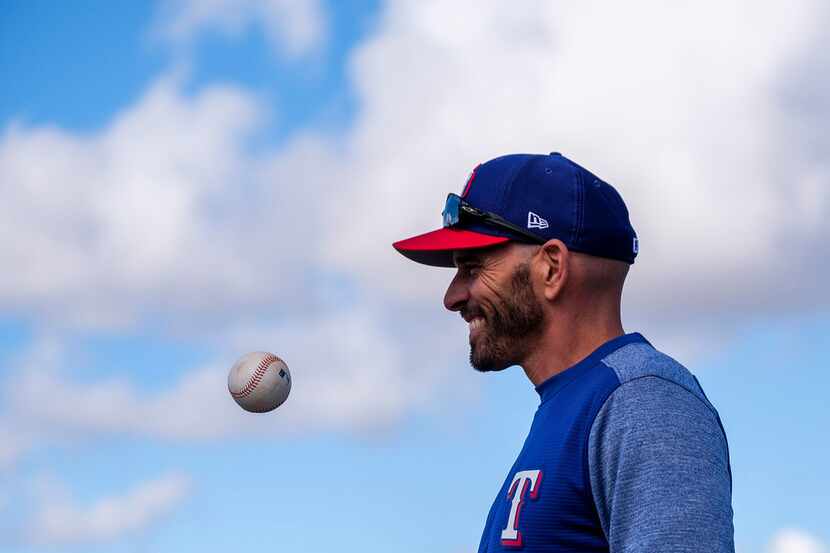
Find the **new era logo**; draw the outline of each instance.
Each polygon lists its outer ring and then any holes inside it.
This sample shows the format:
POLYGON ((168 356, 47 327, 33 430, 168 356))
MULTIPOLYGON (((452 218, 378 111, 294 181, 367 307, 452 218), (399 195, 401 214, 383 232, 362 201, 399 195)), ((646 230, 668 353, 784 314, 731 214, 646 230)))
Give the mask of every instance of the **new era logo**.
POLYGON ((528 219, 527 228, 533 228, 544 229, 549 227, 547 220, 532 212, 528 212, 528 219))

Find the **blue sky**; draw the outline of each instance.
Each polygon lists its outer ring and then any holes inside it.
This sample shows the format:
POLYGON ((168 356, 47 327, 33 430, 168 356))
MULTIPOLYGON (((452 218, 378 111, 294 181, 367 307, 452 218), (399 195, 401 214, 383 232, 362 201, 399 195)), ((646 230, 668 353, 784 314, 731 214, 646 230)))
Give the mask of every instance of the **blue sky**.
POLYGON ((830 169, 818 155, 828 105, 813 100, 826 86, 819 75, 826 9, 805 0, 783 10, 741 1, 657 10, 638 2, 598 19, 576 3, 527 3, 524 10, 507 10, 497 3, 395 2, 175 2, 142 4, 10 2, 0 22, 0 186, 6 196, 0 219, 0 395, 0 552, 224 551, 263 546, 296 551, 475 551, 489 504, 522 443, 538 400, 519 368, 484 377, 468 368, 463 323, 440 307, 450 272, 411 266, 390 250, 390 241, 436 226, 443 196, 460 188, 472 165, 504 152, 559 150, 589 166, 622 190, 643 248, 626 287, 623 323, 690 367, 720 412, 731 445, 737 547, 741 553, 827 553, 830 536, 823 514, 830 493, 827 401, 830 305, 826 282, 830 169), (289 362, 296 387, 286 405, 266 416, 245 415, 230 400, 222 382, 236 357, 257 349, 273 350, 289 362))

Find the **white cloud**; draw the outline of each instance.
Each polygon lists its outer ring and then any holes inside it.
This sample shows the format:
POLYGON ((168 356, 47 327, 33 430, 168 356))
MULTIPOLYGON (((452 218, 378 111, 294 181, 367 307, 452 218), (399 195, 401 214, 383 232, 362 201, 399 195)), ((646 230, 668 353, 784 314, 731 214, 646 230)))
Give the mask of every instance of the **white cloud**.
POLYGON ((99 328, 130 326, 148 314, 175 310, 177 321, 189 313, 194 327, 205 313, 220 314, 238 309, 250 315, 288 294, 304 279, 308 254, 279 230, 295 221, 294 211, 284 206, 298 207, 301 193, 258 178, 259 161, 247 153, 247 140, 268 114, 252 96, 231 87, 214 86, 191 98, 183 95, 178 78, 168 76, 155 83, 138 103, 118 116, 108 127, 90 136, 74 135, 54 128, 27 128, 19 124, 10 125, 0 139, 0 187, 6 199, 0 207, 0 259, 15 270, 0 274, 0 308, 35 319, 40 325, 99 328))
POLYGON ((22 431, 13 424, 10 417, 8 421, 0 419, 0 473, 14 466, 19 459, 32 445, 32 439, 27 432, 22 431))
POLYGON ((154 32, 164 38, 176 42, 191 42, 201 32, 215 30, 230 36, 238 36, 253 26, 261 26, 273 48, 292 57, 307 54, 319 48, 325 40, 328 24, 326 15, 320 0, 168 0, 160 11, 154 32))
POLYGON ((767 553, 826 553, 830 550, 827 545, 820 542, 817 538, 802 530, 791 528, 778 530, 767 547, 767 553))
MULTIPOLYGON (((383 431, 392 427, 411 409, 423 407, 441 398, 439 387, 473 376, 468 368, 444 375, 448 354, 464 340, 437 336, 429 352, 422 352, 419 344, 400 345, 403 340, 399 330, 381 325, 382 316, 363 308, 328 313, 322 317, 270 325, 240 325, 229 330, 220 347, 227 355, 222 361, 172 376, 168 382, 157 385, 157 393, 143 390, 123 374, 92 380, 79 381, 63 367, 59 347, 54 341, 34 345, 5 379, 2 398, 6 413, 0 422, 8 431, 8 444, 25 443, 29 449, 44 443, 65 443, 97 437, 122 435, 167 440, 206 440, 251 434, 268 435, 302 435, 315 430, 338 430, 362 433, 383 431), (276 413, 261 416, 246 413, 234 403, 227 390, 227 373, 235 358, 244 351, 273 350, 286 360, 293 374, 291 397, 276 413)), ((10 451, 9 465, 26 450, 10 451)), ((453 392, 454 401, 462 400, 469 392, 453 392)))
POLYGON ((190 487, 190 479, 180 474, 172 474, 136 486, 122 495, 103 498, 89 505, 79 505, 72 501, 67 491, 61 486, 50 485, 50 490, 41 494, 43 503, 31 521, 26 533, 26 541, 39 545, 57 545, 111 541, 129 533, 140 531, 161 520, 187 497, 190 487))

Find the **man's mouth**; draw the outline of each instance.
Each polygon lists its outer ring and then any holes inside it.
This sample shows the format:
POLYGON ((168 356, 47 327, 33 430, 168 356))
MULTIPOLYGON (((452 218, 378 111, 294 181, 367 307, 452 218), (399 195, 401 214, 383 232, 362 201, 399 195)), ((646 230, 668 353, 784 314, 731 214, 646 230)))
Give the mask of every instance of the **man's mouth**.
POLYGON ((485 325, 485 319, 482 317, 475 317, 469 321, 469 338, 472 343, 474 336, 482 330, 485 325))

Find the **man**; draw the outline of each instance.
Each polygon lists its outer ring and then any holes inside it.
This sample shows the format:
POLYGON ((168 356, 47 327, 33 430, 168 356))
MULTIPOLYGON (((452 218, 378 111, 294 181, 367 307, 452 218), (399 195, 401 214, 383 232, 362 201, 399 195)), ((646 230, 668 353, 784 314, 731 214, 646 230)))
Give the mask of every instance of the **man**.
POLYGON ((523 447, 497 495, 487 517, 479 553, 522 549, 528 552, 734 552, 731 500, 731 477, 727 441, 717 413, 690 372, 672 358, 656 350, 640 333, 624 333, 619 312, 624 279, 639 250, 624 201, 612 186, 558 153, 547 155, 507 155, 477 166, 460 195, 450 194, 445 205, 443 229, 394 243, 396 250, 418 263, 458 268, 444 298, 445 308, 458 312, 469 324, 470 362, 478 371, 497 371, 519 364, 542 398, 523 447))

